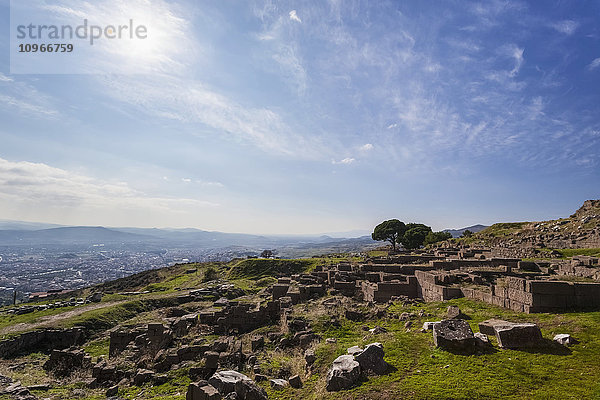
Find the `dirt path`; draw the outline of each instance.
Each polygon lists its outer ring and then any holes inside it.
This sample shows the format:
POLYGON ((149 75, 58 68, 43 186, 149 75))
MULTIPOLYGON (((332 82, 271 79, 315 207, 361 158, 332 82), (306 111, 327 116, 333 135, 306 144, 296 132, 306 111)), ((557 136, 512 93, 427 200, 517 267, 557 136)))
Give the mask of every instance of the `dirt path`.
POLYGON ((112 302, 98 303, 91 304, 58 314, 41 317, 34 322, 26 323, 19 323, 0 329, 0 335, 31 330, 33 329, 40 328, 50 327, 54 326, 57 322, 69 319, 89 311, 105 308, 127 302, 126 300, 112 302))

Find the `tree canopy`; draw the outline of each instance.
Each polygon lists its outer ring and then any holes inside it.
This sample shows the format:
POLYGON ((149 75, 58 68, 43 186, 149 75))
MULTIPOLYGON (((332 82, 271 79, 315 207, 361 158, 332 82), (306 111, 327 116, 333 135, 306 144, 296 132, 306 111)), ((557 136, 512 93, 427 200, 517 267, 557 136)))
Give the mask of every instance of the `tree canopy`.
POLYGON ((432 228, 424 224, 414 223, 405 224, 397 219, 391 219, 383 222, 376 226, 371 236, 373 240, 383 241, 387 241, 391 243, 395 252, 396 244, 399 243, 406 249, 410 250, 419 248, 425 244, 433 243, 447 239, 451 237, 450 233, 442 232, 432 232, 432 228))
POLYGON ((438 232, 431 232, 426 236, 423 244, 426 245, 434 244, 442 241, 447 240, 452 238, 452 234, 448 232, 442 231, 438 232))
POLYGON ((406 230, 406 226, 403 222, 396 219, 391 219, 383 222, 376 226, 371 236, 373 240, 380 241, 388 241, 392 244, 394 252, 396 249, 396 243, 400 242, 399 240, 404 234, 406 230))
POLYGON ((410 223, 406 225, 406 230, 402 236, 399 241, 405 249, 409 250, 416 249, 423 245, 426 238, 428 234, 432 233, 432 229, 428 226, 423 224, 415 223, 410 223))

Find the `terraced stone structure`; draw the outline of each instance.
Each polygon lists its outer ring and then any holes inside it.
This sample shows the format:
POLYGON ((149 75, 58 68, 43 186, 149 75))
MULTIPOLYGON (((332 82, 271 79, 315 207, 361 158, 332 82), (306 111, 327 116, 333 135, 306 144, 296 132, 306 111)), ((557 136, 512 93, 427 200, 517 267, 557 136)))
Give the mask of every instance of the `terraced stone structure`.
POLYGON ((360 297, 369 302, 384 303, 398 298, 421 299, 428 301, 441 301, 464 297, 473 299, 520 312, 529 313, 600 309, 600 282, 575 282, 560 280, 564 275, 596 279, 600 277, 598 257, 576 256, 569 260, 557 260, 550 262, 532 262, 513 258, 493 257, 491 248, 458 248, 441 248, 424 254, 406 254, 390 257, 370 258, 366 263, 353 266, 348 264, 317 267, 313 272, 280 279, 272 288, 273 300, 289 297, 294 304, 313 297, 324 295, 327 289, 346 296, 360 297))

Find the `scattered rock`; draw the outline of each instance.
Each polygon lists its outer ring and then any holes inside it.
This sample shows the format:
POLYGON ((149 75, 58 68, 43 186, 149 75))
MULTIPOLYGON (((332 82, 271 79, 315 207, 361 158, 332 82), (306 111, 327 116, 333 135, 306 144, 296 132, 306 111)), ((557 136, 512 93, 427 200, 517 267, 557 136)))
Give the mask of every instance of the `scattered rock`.
POLYGON ((510 325, 513 323, 507 321, 496 319, 489 319, 478 324, 479 328, 479 331, 484 334, 489 335, 495 336, 496 332, 495 331, 495 326, 505 326, 510 325))
POLYGON ((252 382, 252 380, 245 375, 233 370, 226 370, 217 372, 210 378, 208 382, 213 386, 223 395, 230 393, 235 391, 235 386, 237 382, 244 380, 252 382))
POLYGON ((450 320, 444 320, 438 323, 433 326, 433 336, 435 345, 446 350, 469 353, 475 349, 476 342, 475 341, 474 335, 469 325, 466 321, 457 319, 452 319, 450 320))
POLYGON ((363 350, 363 349, 357 346, 353 346, 347 349, 347 354, 354 356, 357 354, 361 353, 363 350))
POLYGON ((497 325, 494 327, 499 346, 503 348, 512 348, 510 349, 524 348, 539 347, 543 342, 543 338, 539 327, 533 323, 512 323, 509 325, 497 325))
POLYGON ((360 377, 360 364, 350 355, 342 355, 335 359, 332 366, 327 375, 327 380, 326 389, 329 391, 337 391, 349 388, 353 386, 357 382, 360 377))
POLYGON ((48 360, 43 367, 46 371, 51 371, 54 375, 63 377, 71 375, 75 370, 84 369, 91 367, 91 358, 82 350, 53 350, 48 360))
POLYGON ((464 318, 464 314, 461 311, 459 307, 454 305, 450 305, 447 309, 447 318, 450 319, 457 319, 464 318))
POLYGON ((314 350, 310 349, 307 349, 304 354, 304 356, 307 366, 311 366, 316 360, 316 356, 314 350))
POLYGON ((235 393, 238 399, 243 400, 268 400, 267 393, 253 381, 249 379, 247 380, 243 379, 235 383, 235 393))
POLYGON ((195 383, 191 383, 188 387, 188 390, 186 396, 186 400, 218 400, 223 399, 221 395, 217 390, 217 389, 205 381, 200 381, 195 383))
POLYGON ((371 343, 361 352, 355 355, 355 360, 359 363, 361 371, 365 372, 369 371, 379 375, 383 374, 387 371, 389 367, 388 363, 384 359, 384 354, 383 345, 380 343, 371 343))
POLYGON ((287 380, 283 379, 277 379, 279 378, 275 379, 271 379, 270 382, 271 387, 275 390, 282 390, 288 386, 289 384, 287 380))
POLYGON ((385 333, 387 333, 387 331, 385 328, 378 326, 376 326, 376 327, 369 330, 369 332, 373 335, 385 333))
POLYGON ((253 336, 251 339, 251 346, 252 352, 258 351, 259 350, 263 348, 265 343, 264 338, 263 336, 253 336))
POLYGON ((331 343, 329 344, 337 343, 337 339, 335 338, 327 338, 326 341, 326 343, 331 343))
POLYGON ((302 387, 302 381, 299 375, 295 375, 291 377, 290 377, 288 381, 291 387, 295 388, 297 389, 302 387))
POLYGON ((569 334, 558 334, 554 336, 553 340, 558 343, 562 345, 568 346, 571 345, 576 344, 579 342, 569 334))
POLYGON ((441 321, 436 321, 434 322, 424 322, 422 329, 423 330, 425 331, 432 330, 435 324, 439 323, 441 321))
POLYGON ((133 379, 133 381, 136 386, 140 386, 144 384, 145 383, 152 381, 154 377, 154 372, 150 370, 142 369, 138 370, 133 379))
POLYGON ((476 345, 481 348, 483 348, 491 346, 488 336, 480 332, 476 332, 474 335, 476 341, 476 345))
POLYGON ((108 389, 107 388, 106 394, 105 392, 106 397, 110 397, 117 396, 119 387, 120 386, 116 385, 114 386, 113 386, 108 389))

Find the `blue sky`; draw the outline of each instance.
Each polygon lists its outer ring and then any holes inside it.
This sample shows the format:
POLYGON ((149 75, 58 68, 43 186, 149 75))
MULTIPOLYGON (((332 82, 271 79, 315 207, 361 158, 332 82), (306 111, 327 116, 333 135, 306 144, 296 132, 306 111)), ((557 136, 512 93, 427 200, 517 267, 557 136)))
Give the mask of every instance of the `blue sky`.
POLYGON ((407 222, 424 222, 438 230, 499 221, 538 220, 570 215, 586 199, 600 197, 600 2, 440 1, 175 1, 153 0, 45 1, 38 14, 113 21, 131 15, 148 23, 149 37, 142 45, 127 43, 116 49, 99 44, 91 64, 100 69, 81 74, 10 74, 9 0, 0 0, 0 218, 79 225, 185 227, 234 232, 269 233, 313 233, 370 229, 384 219, 398 218, 407 222))

